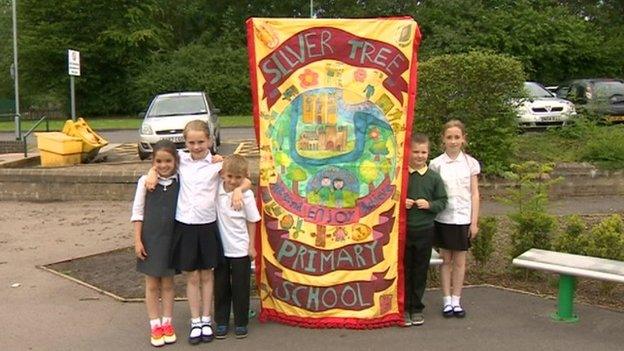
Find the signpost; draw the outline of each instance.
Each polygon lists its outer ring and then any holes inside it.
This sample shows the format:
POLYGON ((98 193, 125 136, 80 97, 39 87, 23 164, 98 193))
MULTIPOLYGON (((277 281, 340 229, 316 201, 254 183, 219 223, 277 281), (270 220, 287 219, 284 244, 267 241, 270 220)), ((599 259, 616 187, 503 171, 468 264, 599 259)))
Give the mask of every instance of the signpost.
POLYGON ((15 114, 14 118, 15 124, 15 134, 16 140, 21 140, 21 133, 19 101, 19 77, 18 62, 17 39, 17 25, 16 4, 14 0, 12 2, 12 11, 13 33, 13 44, 14 60, 12 68, 12 75, 14 80, 15 102, 15 114))
POLYGON ((69 49, 68 52, 68 73, 70 76, 71 105, 71 116, 73 121, 76 121, 75 94, 75 87, 74 76, 80 76, 80 53, 81 52, 69 49))

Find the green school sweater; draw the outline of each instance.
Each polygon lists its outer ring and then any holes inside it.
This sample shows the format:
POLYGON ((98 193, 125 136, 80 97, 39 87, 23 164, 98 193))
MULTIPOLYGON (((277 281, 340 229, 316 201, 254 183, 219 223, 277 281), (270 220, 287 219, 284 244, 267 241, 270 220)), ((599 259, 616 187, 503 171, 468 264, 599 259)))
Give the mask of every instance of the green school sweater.
POLYGON ((428 168, 426 172, 422 175, 415 171, 409 174, 408 183, 407 197, 414 200, 422 198, 430 202, 430 209, 426 210, 419 210, 414 203, 411 209, 407 209, 407 225, 418 230, 425 229, 432 226, 437 213, 441 212, 447 206, 447 195, 443 181, 438 173, 428 168))

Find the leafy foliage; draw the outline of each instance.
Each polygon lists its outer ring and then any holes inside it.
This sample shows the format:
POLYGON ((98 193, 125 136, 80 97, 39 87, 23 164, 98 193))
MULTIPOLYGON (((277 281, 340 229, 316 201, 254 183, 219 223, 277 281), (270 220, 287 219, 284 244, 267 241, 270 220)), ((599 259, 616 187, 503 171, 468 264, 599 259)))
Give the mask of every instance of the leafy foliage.
POLYGON ((497 232, 498 221, 496 217, 487 216, 479 218, 479 233, 476 238, 472 243, 471 252, 477 263, 482 267, 486 265, 492 256, 494 252, 493 240, 497 232))
POLYGON ((507 194, 500 200, 514 207, 514 211, 507 216, 513 221, 514 229, 511 236, 511 248, 510 255, 512 259, 532 248, 550 249, 553 233, 557 224, 554 216, 547 214, 548 196, 549 189, 557 180, 552 180, 549 175, 553 169, 553 164, 541 164, 530 161, 523 164, 511 166, 512 172, 507 172, 506 177, 514 182, 515 186, 507 190, 507 194))
MULTIPOLYGON (((437 56, 421 64, 420 69, 419 99, 416 113, 415 130, 428 134, 432 141, 439 140, 443 124, 450 119, 458 119, 466 123, 469 152, 482 162, 484 173, 501 173, 507 170, 514 148, 514 138, 516 130, 516 116, 510 101, 521 96, 524 77, 520 63, 512 58, 492 53, 475 51, 466 54, 437 56)), ((432 142, 432 155, 438 154, 442 151, 436 142, 432 142)))
POLYGON ((587 229, 587 225, 579 215, 573 215, 565 218, 565 227, 562 233, 559 234, 555 239, 553 243, 553 250, 561 252, 583 255, 586 254, 587 244, 586 235, 587 229))

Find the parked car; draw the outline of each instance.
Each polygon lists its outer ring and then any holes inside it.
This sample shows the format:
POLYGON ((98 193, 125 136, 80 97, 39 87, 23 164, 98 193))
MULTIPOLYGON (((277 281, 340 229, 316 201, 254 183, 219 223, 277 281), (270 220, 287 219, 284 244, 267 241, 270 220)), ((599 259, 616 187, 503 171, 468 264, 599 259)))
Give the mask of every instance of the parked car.
POLYGON ((624 81, 617 79, 581 79, 574 80, 560 86, 556 92, 557 96, 563 98, 567 99, 575 103, 577 110, 599 115, 604 116, 605 121, 616 122, 624 122, 624 81))
POLYGON ((213 142, 213 152, 217 151, 220 144, 220 132, 218 114, 220 110, 214 107, 209 97, 203 92, 179 92, 156 95, 152 100, 146 112, 138 115, 145 117, 139 131, 138 153, 141 160, 148 158, 152 152, 152 146, 158 141, 162 139, 172 140, 178 148, 185 148, 183 130, 188 122, 199 119, 208 122, 213 142))
POLYGON ((544 127, 554 125, 562 125, 568 122, 570 118, 574 117, 576 114, 575 106, 572 102, 556 97, 555 94, 549 91, 537 82, 525 82, 524 85, 525 92, 527 97, 519 101, 517 105, 518 123, 521 128, 531 128, 544 127))

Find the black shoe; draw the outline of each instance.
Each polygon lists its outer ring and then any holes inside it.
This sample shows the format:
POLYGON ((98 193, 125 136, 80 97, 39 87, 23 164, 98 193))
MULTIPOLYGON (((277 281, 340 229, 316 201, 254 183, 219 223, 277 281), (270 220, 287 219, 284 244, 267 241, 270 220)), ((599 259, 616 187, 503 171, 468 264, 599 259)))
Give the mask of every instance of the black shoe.
POLYGON ((466 314, 466 311, 460 306, 453 306, 452 312, 452 316, 453 315, 458 318, 464 318, 466 314))
POLYGON ((453 306, 451 305, 444 305, 443 309, 442 310, 443 317, 448 318, 452 317, 454 314, 453 306))
POLYGON ((191 345, 195 345, 199 344, 202 340, 201 329, 203 328, 199 325, 194 325, 196 326, 191 325, 191 329, 190 329, 188 341, 191 345), (192 335, 194 330, 200 330, 200 334, 196 337, 191 337, 191 333, 192 335))
POLYGON ((226 339, 229 331, 227 325, 217 325, 215 333, 215 338, 218 339, 226 339))
POLYGON ((245 326, 239 326, 235 327, 235 338, 239 339, 247 337, 248 333, 248 328, 245 326))
POLYGON ((212 327, 210 323, 204 323, 201 328, 202 330, 201 337, 201 341, 205 343, 207 343, 213 341, 214 337, 214 333, 212 327), (210 332, 209 334, 206 329, 207 328, 209 328, 210 332))

